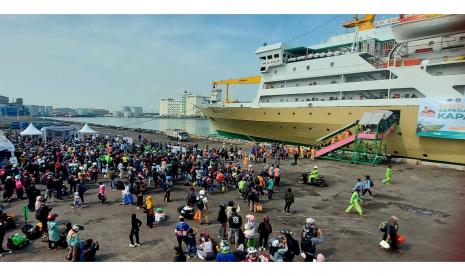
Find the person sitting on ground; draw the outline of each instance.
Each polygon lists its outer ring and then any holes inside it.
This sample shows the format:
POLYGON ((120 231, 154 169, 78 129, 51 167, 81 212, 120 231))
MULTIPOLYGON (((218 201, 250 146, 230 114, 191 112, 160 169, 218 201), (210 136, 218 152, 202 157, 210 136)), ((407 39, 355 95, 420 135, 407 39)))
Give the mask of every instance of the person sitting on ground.
POLYGON ((216 258, 216 262, 234 262, 236 261, 235 256, 233 252, 230 252, 229 243, 228 243, 224 241, 220 243, 220 249, 221 251, 217 254, 216 258))
POLYGON ((99 249, 99 245, 98 241, 94 241, 93 239, 88 239, 82 249, 82 257, 81 261, 86 262, 94 262, 95 260, 96 253, 99 249))
POLYGON ((213 245, 212 240, 208 237, 202 236, 200 239, 200 244, 197 248, 197 255, 200 259, 209 261, 215 259, 215 254, 213 245))

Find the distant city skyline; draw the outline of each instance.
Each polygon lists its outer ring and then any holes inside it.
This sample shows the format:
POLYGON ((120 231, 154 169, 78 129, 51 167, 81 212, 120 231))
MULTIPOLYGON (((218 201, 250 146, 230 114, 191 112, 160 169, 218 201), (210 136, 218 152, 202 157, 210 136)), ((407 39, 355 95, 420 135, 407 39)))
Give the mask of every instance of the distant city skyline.
MULTIPOLYGON (((186 89, 203 96, 210 96, 211 81, 223 79, 255 75, 259 73, 258 60, 253 51, 265 43, 285 42, 296 38, 289 44, 297 46, 306 46, 327 39, 333 31, 346 32, 339 24, 353 16, 345 15, 181 15, 0 15, 0 32, 2 39, 0 46, 0 94, 12 98, 24 98, 24 105, 45 105, 57 108, 102 108, 112 111, 119 110, 123 106, 142 106, 145 112, 159 112, 159 99, 168 97, 179 98, 186 89), (309 32, 326 22, 325 26, 309 32)), ((256 85, 248 86, 234 86, 230 88, 232 97, 241 100, 251 100, 255 95, 256 85)))

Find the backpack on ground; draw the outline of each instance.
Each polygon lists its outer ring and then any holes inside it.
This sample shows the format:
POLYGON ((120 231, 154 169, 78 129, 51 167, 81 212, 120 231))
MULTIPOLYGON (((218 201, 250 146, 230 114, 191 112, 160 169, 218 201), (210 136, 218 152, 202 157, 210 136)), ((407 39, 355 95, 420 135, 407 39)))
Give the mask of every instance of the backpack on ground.
POLYGON ((379 231, 384 232, 386 232, 388 223, 389 222, 386 221, 382 222, 379 226, 379 231))
POLYGON ((16 250, 24 248, 29 242, 29 241, 25 235, 18 233, 16 233, 8 238, 7 245, 8 248, 14 250, 16 250))

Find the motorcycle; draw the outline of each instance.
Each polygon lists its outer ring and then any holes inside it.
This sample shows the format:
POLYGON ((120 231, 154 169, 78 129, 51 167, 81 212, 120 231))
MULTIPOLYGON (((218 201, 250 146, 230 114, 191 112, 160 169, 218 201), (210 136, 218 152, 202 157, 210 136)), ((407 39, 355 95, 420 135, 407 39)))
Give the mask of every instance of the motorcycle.
POLYGON ((303 184, 312 186, 321 187, 326 187, 327 185, 326 181, 324 176, 320 176, 315 179, 311 182, 309 184, 308 179, 308 177, 309 173, 302 173, 298 181, 299 184, 303 184))

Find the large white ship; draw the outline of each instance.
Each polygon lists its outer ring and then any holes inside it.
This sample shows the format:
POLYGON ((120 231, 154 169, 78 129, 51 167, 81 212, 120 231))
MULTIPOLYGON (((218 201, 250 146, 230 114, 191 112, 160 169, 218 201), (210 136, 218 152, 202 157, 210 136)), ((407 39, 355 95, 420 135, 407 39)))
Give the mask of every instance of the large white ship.
MULTIPOLYGON (((202 107, 202 111, 221 135, 258 140, 279 141, 307 145, 317 145, 322 138, 354 124, 367 112, 389 110, 398 116, 399 123, 389 136, 385 137, 388 152, 394 156, 461 164, 465 164, 465 136, 458 135, 447 138, 427 137, 418 135, 419 121, 419 108, 425 99, 442 99, 451 104, 446 107, 454 112, 454 119, 464 118, 465 82, 465 15, 410 15, 374 22, 374 15, 367 15, 363 18, 345 23, 345 28, 355 28, 353 32, 333 36, 323 43, 306 47, 292 47, 283 43, 262 46, 255 52, 260 61, 257 95, 252 102, 242 103, 228 100, 202 107)), ((447 133, 465 134, 465 120, 458 120, 458 124, 447 133)), ((436 126, 437 133, 442 125, 436 126)), ((230 83, 242 83, 238 80, 230 83)))

